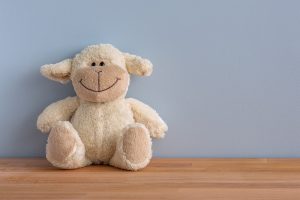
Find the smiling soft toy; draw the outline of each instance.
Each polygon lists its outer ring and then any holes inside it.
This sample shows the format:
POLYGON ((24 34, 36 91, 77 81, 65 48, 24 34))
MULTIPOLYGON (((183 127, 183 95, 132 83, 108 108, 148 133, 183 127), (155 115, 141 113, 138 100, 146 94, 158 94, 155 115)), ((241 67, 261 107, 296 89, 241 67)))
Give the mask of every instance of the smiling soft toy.
POLYGON ((41 67, 41 74, 48 78, 63 83, 65 83, 71 80, 77 96, 73 97, 69 97, 51 104, 38 116, 37 125, 38 129, 44 132, 49 132, 48 142, 46 148, 46 157, 53 165, 60 168, 69 169, 79 168, 92 164, 108 164, 120 168, 128 170, 136 170, 144 168, 149 162, 152 156, 152 146, 151 137, 156 138, 163 138, 168 127, 154 110, 138 100, 131 98, 125 98, 128 88, 130 80, 130 74, 142 76, 149 76, 152 72, 152 65, 150 61, 137 56, 121 52, 110 44, 90 45, 72 59, 67 59, 55 64, 45 65, 41 67))

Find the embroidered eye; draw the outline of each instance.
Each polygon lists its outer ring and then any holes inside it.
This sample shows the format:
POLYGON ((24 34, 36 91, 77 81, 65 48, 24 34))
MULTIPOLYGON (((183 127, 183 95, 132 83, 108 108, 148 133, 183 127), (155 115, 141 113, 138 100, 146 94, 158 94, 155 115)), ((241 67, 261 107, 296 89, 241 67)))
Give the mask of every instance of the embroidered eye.
POLYGON ((90 64, 92 65, 90 66, 96 66, 96 63, 94 62, 90 64))
POLYGON ((100 62, 100 66, 104 66, 106 64, 103 62, 104 61, 100 62))

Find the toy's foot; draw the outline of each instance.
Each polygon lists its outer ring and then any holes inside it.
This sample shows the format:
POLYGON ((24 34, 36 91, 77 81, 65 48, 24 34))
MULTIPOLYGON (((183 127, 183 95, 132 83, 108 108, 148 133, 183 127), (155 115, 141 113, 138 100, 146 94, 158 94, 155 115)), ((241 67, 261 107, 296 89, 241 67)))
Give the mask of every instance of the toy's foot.
POLYGON ((152 144, 149 132, 147 128, 142 124, 136 123, 130 125, 123 130, 123 134, 118 141, 116 151, 113 157, 110 161, 110 164, 116 167, 129 170, 136 170, 144 168, 150 161, 152 156, 152 152, 151 148, 152 144))
POLYGON ((49 162, 50 162, 55 166, 61 168, 70 169, 82 167, 87 165, 91 163, 85 158, 85 149, 83 144, 77 132, 73 127, 71 123, 67 121, 60 121, 52 128, 48 138, 48 142, 46 148, 46 156, 49 162))

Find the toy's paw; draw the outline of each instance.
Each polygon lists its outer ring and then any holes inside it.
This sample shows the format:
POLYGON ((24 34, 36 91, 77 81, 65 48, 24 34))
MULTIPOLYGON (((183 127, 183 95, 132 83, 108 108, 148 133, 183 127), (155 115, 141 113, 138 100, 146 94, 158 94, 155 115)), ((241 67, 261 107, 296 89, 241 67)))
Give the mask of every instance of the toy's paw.
POLYGON ((73 155, 76 150, 76 138, 74 134, 76 134, 76 130, 75 130, 70 122, 64 121, 60 121, 52 128, 48 138, 48 141, 46 149, 47 153, 46 155, 48 160, 59 162, 61 162, 65 160, 72 155, 73 155))
POLYGON ((152 135, 150 135, 154 138, 161 139, 159 138, 164 138, 166 133, 168 129, 168 127, 165 122, 164 123, 161 119, 161 123, 156 128, 152 128, 152 135))
POLYGON ((138 164, 143 163, 149 161, 150 158, 152 154, 151 150, 151 146, 152 144, 149 132, 144 125, 140 124, 133 124, 127 129, 123 136, 123 150, 126 160, 130 162, 132 164, 138 164))

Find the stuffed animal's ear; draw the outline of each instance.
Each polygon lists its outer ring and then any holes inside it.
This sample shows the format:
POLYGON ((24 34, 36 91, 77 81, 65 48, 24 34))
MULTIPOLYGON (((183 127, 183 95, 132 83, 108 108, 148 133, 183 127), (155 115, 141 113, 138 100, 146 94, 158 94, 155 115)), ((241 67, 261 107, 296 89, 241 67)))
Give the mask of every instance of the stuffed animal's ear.
POLYGON ((128 53, 124 53, 125 60, 126 64, 127 71, 132 74, 142 76, 150 76, 152 72, 153 68, 153 66, 151 62, 147 59, 142 58, 138 56, 129 54, 128 53))
POLYGON ((66 59, 56 64, 51 64, 43 65, 40 70, 42 75, 52 80, 57 81, 61 83, 66 83, 69 81, 71 73, 72 60, 70 59, 66 59))

